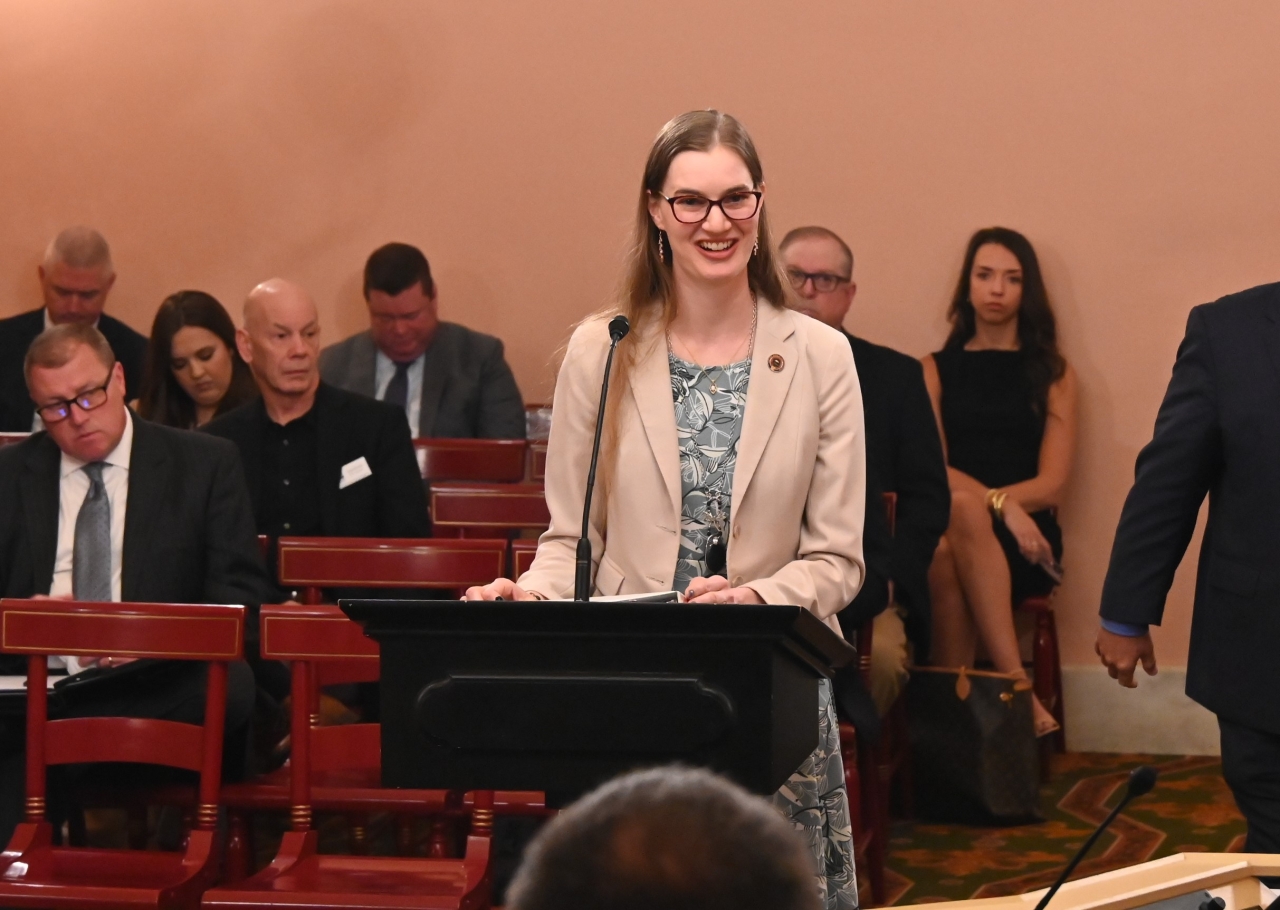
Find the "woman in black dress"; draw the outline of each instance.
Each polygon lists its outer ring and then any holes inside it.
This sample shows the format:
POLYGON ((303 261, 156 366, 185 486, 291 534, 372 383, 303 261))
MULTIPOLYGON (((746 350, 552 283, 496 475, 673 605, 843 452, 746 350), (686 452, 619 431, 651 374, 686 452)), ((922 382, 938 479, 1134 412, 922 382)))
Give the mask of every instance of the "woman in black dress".
MULTIPOLYGON (((979 636, 997 671, 1024 674, 1014 628, 1012 604, 1027 596, 1047 594, 1055 586, 1063 540, 1054 513, 1071 469, 1076 429, 1076 378, 1057 349, 1055 324, 1035 252, 1024 236, 1009 229, 991 228, 978 231, 969 242, 964 265, 949 312, 952 329, 943 350, 923 358, 925 375, 946 450, 952 497, 951 522, 937 549, 930 573, 933 619, 932 663, 943 666, 972 666, 979 636)), ((1048 709, 1034 700, 1036 735, 1051 733, 1058 727, 1048 709)))

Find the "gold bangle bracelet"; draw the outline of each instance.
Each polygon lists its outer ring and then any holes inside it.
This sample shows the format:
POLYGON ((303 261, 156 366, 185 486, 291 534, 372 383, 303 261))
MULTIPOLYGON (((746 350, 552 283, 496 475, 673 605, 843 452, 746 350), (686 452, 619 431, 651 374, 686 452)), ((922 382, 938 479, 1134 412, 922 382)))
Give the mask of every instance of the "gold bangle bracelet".
POLYGON ((986 503, 989 510, 999 520, 1003 521, 1003 507, 1008 496, 1007 492, 996 488, 994 488, 988 491, 986 498, 986 503))

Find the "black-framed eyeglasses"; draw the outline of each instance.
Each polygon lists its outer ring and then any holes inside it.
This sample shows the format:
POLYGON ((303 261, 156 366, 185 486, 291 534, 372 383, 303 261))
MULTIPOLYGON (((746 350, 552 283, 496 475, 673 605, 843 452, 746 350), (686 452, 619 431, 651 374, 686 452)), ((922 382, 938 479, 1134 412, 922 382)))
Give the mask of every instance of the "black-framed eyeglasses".
POLYGON ((763 192, 752 190, 735 190, 715 201, 697 194, 679 194, 673 197, 667 197, 661 193, 655 194, 668 202, 677 221, 687 224, 698 224, 705 220, 713 207, 719 207, 726 218, 736 221, 747 220, 754 216, 758 210, 763 192))
POLYGON ((810 273, 797 269, 787 269, 786 273, 789 281, 794 289, 798 290, 802 289, 807 281, 812 281, 816 291, 823 293, 828 293, 833 291, 842 284, 850 282, 851 278, 824 272, 810 273))
POLYGON ((37 411, 43 423, 47 425, 65 420, 70 414, 73 404, 86 412, 102 406, 107 400, 108 394, 107 390, 114 375, 114 362, 109 369, 107 378, 102 385, 81 393, 72 399, 61 399, 49 404, 38 406, 37 411))

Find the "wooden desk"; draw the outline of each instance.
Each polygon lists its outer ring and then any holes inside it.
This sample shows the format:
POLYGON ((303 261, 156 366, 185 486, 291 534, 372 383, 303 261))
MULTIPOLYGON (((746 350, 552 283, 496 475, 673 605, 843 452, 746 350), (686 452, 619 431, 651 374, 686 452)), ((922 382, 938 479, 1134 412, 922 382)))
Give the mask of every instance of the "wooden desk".
MULTIPOLYGON (((1257 876, 1280 876, 1280 854, 1184 853, 1070 882, 1057 893, 1045 910, 1128 910, 1199 891, 1205 891, 1225 901, 1225 910, 1247 910, 1270 903, 1262 896, 1257 876)), ((1047 888, 1020 895, 1006 897, 911 905, 913 910, 1032 910, 1047 888)))

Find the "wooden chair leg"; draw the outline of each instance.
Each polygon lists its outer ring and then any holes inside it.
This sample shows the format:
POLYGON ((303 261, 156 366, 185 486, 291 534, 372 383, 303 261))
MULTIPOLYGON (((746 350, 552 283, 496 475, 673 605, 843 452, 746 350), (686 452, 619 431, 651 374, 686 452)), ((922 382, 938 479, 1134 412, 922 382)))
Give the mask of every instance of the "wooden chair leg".
POLYGON ((851 821, 854 829, 855 841, 861 830, 862 822, 865 816, 863 811, 861 778, 858 763, 858 751, 856 743, 856 733, 849 723, 840 723, 839 730, 844 781, 846 786, 847 796, 851 821))
POLYGON ((414 820, 412 816, 404 815, 399 815, 394 818, 396 829, 396 847, 398 856, 407 857, 414 855, 413 839, 414 829, 414 820))
POLYGON ((1056 695, 1053 713, 1059 725, 1059 730, 1052 736, 1057 751, 1063 754, 1066 750, 1066 730, 1060 654, 1058 638, 1056 630, 1056 618, 1051 610, 1048 615, 1048 628, 1052 650, 1052 685, 1056 695))
POLYGON ((254 865, 251 827, 250 822, 242 812, 231 810, 228 814, 228 836, 224 867, 225 882, 239 882, 252 874, 254 865))
POLYGON ((441 859, 454 857, 455 849, 456 832, 453 818, 442 814, 432 817, 431 822, 427 854, 431 858, 441 859))
POLYGON ((350 821, 348 838, 350 853, 355 856, 363 856, 368 855, 368 832, 369 818, 364 815, 352 815, 350 821))

